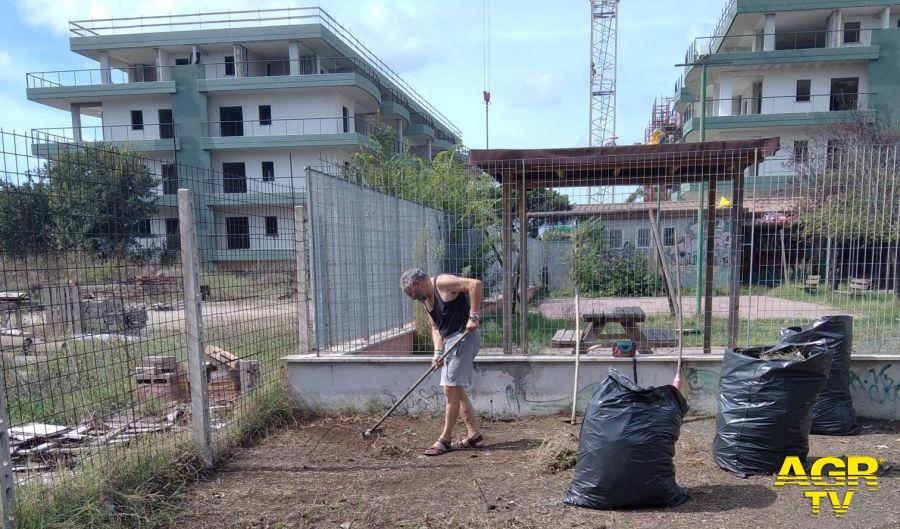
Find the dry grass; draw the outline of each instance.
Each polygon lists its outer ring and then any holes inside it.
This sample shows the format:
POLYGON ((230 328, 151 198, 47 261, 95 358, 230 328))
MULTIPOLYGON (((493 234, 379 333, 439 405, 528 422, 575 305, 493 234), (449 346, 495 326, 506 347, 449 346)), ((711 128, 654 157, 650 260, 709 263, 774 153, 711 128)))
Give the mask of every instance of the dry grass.
POLYGON ((537 453, 536 460, 537 465, 547 472, 554 473, 574 468, 576 466, 579 447, 578 440, 574 434, 566 432, 558 432, 555 434, 544 438, 542 443, 537 453))

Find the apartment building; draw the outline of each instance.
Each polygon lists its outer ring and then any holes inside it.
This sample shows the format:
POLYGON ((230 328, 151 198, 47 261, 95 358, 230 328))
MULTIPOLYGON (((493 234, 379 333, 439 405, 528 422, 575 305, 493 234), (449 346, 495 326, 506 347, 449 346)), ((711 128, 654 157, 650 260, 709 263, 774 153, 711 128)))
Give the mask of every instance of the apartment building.
POLYGON ((319 8, 291 8, 237 12, 78 21, 70 23, 70 50, 97 63, 92 69, 27 74, 27 99, 71 112, 72 126, 64 129, 35 129, 36 137, 48 141, 102 141, 148 152, 163 163, 154 169, 163 177, 158 192, 159 215, 151 219, 141 243, 158 246, 178 230, 175 197, 179 185, 195 188, 195 215, 198 221, 200 251, 219 263, 288 259, 292 245, 292 204, 304 198, 306 168, 347 162, 354 153, 370 147, 377 112, 411 151, 427 159, 461 141, 456 127, 336 20, 319 8), (185 174, 179 183, 174 161, 213 175, 202 180, 185 174))
MULTIPOLYGON (((729 0, 713 35, 696 39, 687 52, 683 75, 676 84, 673 103, 682 141, 688 142, 776 137, 781 139, 781 152, 756 168, 748 170, 747 194, 750 198, 784 195, 794 173, 793 158, 803 159, 827 154, 832 126, 850 121, 874 122, 896 117, 900 100, 900 4, 858 0, 729 0)), ((675 198, 696 199, 696 186, 683 186, 675 198)))

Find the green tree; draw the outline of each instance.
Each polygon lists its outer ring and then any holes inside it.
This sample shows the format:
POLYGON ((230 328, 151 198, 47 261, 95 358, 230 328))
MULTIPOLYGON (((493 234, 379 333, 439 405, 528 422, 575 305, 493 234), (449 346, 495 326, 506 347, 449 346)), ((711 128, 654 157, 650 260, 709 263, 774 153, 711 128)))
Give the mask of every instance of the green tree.
POLYGON ((147 158, 143 155, 105 145, 80 149, 66 149, 56 154, 40 169, 40 176, 49 183, 49 205, 53 221, 53 240, 58 250, 84 250, 99 258, 126 255, 135 252, 142 223, 156 211, 154 188, 160 183, 147 167, 147 158))
POLYGON ((647 253, 636 251, 628 252, 609 248, 605 227, 599 218, 591 218, 579 224, 574 231, 573 239, 572 272, 574 281, 582 295, 614 296, 618 297, 655 296, 664 293, 659 280, 651 269, 647 253))
POLYGON ((50 212, 48 186, 40 179, 29 174, 26 181, 18 185, 5 182, 0 183, 0 249, 3 253, 19 257, 47 251, 52 246, 52 216, 50 212))

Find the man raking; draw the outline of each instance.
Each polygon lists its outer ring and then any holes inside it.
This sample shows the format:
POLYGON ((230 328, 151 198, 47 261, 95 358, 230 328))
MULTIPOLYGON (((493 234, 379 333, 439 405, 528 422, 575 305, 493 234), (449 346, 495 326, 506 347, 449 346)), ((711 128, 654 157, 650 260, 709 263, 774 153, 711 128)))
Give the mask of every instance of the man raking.
POLYGON ((481 280, 458 277, 450 274, 440 274, 433 278, 418 269, 410 269, 402 274, 401 287, 405 294, 412 299, 423 303, 430 318, 435 353, 432 364, 435 369, 441 367, 441 381, 446 399, 444 426, 438 441, 425 451, 425 455, 432 456, 440 455, 452 450, 476 448, 484 439, 477 422, 476 413, 465 390, 472 382, 474 359, 481 345, 481 337, 479 331, 479 309, 482 298, 482 284, 481 280), (468 433, 465 438, 452 441, 452 431, 461 413, 468 433), (451 347, 460 339, 464 340, 442 361, 444 346, 451 347))

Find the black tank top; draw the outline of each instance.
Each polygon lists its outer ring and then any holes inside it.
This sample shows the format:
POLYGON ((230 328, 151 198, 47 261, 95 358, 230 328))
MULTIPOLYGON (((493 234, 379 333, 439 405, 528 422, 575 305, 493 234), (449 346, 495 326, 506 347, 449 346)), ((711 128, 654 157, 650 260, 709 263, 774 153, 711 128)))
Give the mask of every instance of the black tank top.
POLYGON ((470 305, 467 293, 458 293, 455 299, 446 302, 442 300, 436 285, 437 276, 433 279, 434 293, 434 304, 432 309, 429 314, 437 326, 442 337, 445 338, 458 332, 462 332, 465 330, 469 315, 470 305))

